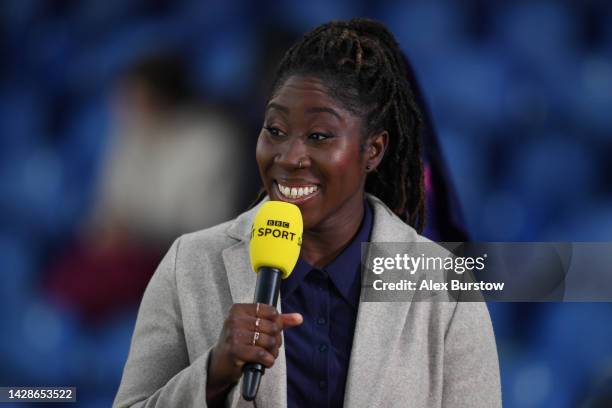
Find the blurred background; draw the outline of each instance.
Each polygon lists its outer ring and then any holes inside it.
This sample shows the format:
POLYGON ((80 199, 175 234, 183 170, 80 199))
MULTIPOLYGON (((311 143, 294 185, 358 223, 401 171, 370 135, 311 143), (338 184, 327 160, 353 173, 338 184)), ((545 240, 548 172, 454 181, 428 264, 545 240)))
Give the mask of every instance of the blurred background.
MULTIPOLYGON (((305 2, 227 0, 221 1, 82 0, 78 1, 4 0, 0 12, 0 386, 78 386, 79 407, 110 407, 117 389, 127 354, 140 296, 161 257, 175 237, 231 218, 246 209, 260 187, 253 153, 273 67, 296 36, 327 20, 367 15, 387 23, 410 60, 431 122, 426 135, 430 224, 426 233, 431 239, 493 241, 612 241, 612 3, 601 1, 340 1, 312 0, 305 2)), ((505 304, 489 304, 499 348, 504 407, 612 407, 612 306, 607 303, 505 304)))

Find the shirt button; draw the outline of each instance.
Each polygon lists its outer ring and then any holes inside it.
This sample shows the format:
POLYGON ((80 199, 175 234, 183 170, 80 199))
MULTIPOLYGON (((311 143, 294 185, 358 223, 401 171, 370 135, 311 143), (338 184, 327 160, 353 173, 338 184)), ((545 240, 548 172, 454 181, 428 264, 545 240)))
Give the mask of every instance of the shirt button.
POLYGON ((319 317, 317 320, 317 324, 320 325, 325 325, 327 321, 326 318, 322 317, 319 317))
POLYGON ((327 382, 323 380, 320 380, 319 383, 319 387, 322 389, 326 388, 327 384, 327 382))
POLYGON ((328 347, 326 344, 321 344, 319 347, 319 351, 322 352, 323 352, 327 351, 328 347))

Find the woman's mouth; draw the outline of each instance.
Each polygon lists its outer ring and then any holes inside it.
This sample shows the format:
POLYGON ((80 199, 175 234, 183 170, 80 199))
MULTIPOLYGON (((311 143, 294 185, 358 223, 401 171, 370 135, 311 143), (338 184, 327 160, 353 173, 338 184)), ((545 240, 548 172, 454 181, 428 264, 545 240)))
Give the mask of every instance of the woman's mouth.
POLYGON ((280 197, 284 200, 294 203, 303 202, 317 195, 319 188, 317 185, 311 184, 313 185, 291 186, 283 185, 277 182, 275 182, 280 197))

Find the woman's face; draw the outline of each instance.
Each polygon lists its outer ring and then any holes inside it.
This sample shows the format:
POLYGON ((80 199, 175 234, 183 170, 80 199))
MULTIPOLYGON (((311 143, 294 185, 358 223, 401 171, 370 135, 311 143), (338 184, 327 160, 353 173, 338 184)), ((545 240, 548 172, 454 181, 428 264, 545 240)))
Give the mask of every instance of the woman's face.
POLYGON ((303 215, 305 230, 312 230, 332 228, 359 214, 363 198, 367 149, 361 151, 363 120, 345 109, 327 93, 327 89, 317 77, 290 76, 277 91, 266 107, 264 125, 258 140, 256 156, 262 181, 271 199, 289 202, 298 205, 303 215))

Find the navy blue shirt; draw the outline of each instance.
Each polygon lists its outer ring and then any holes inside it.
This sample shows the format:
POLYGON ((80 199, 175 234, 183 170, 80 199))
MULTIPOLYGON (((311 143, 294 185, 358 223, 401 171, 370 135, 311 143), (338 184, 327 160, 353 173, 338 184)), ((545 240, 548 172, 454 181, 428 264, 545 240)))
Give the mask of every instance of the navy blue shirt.
POLYGON ((322 269, 317 269, 307 263, 300 257, 290 277, 281 283, 281 304, 283 313, 299 312, 304 316, 303 325, 284 331, 285 350, 287 365, 287 393, 288 407, 342 407, 360 294, 360 279, 361 242, 369 241, 372 225, 372 211, 366 200, 363 220, 357 234, 346 248, 330 263, 322 269))

